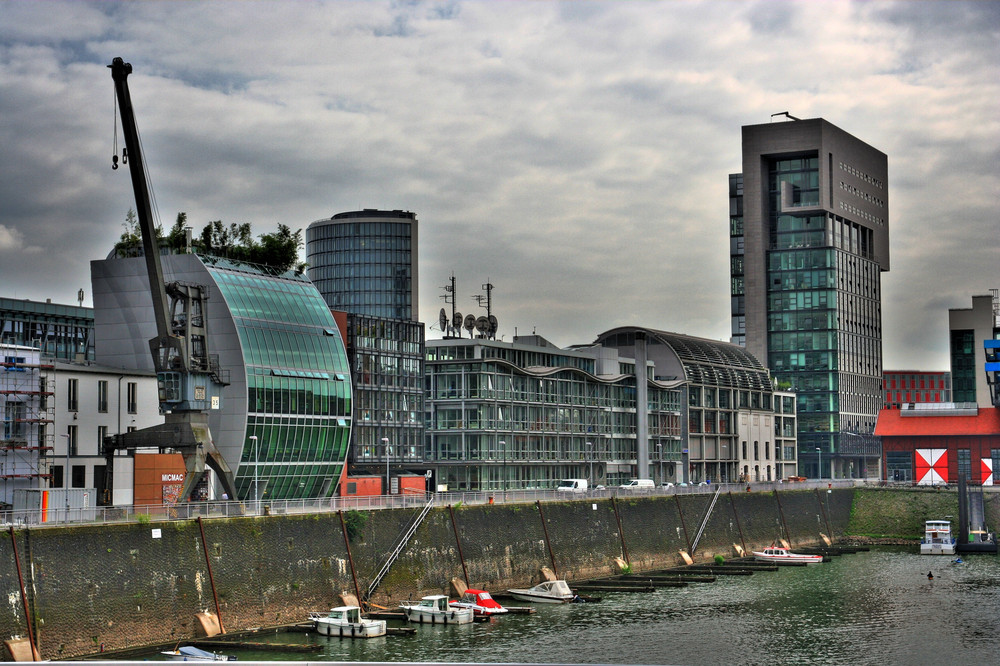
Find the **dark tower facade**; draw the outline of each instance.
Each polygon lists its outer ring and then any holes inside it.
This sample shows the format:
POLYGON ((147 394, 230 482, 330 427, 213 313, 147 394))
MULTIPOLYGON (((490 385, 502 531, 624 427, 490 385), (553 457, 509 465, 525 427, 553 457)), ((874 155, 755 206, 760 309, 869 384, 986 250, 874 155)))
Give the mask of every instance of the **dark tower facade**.
POLYGON ((881 272, 889 270, 887 155, 822 119, 794 120, 742 127, 743 173, 730 175, 732 338, 766 364, 779 384, 794 389, 798 395, 798 439, 800 471, 814 477, 876 477, 881 453, 872 434, 882 401, 882 375, 881 272))

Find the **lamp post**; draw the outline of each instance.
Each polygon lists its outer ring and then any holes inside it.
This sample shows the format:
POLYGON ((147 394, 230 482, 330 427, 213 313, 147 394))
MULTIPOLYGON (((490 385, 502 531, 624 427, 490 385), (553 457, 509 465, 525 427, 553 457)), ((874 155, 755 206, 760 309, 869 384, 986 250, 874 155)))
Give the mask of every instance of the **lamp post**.
POLYGON ((385 451, 386 461, 386 485, 384 494, 388 496, 390 493, 390 481, 389 458, 389 440, 387 437, 381 438, 385 451))
POLYGON ((591 441, 587 441, 586 443, 588 450, 588 458, 590 463, 589 482, 590 484, 595 485, 595 480, 593 476, 593 444, 591 441))
POLYGON ((69 523, 70 507, 69 489, 70 469, 70 454, 71 434, 62 434, 61 436, 66 439, 66 459, 63 476, 63 485, 65 500, 65 505, 66 515, 65 520, 69 523))
POLYGON ((822 477, 822 452, 820 447, 816 447, 818 458, 818 477, 821 481, 822 477))
POLYGON ((506 491, 507 487, 506 472, 506 452, 506 441, 501 439, 498 443, 502 449, 503 462, 502 471, 502 479, 503 501, 506 502, 506 491))
POLYGON ((255 459, 254 474, 254 498, 255 504, 259 503, 259 453, 258 438, 256 435, 252 435, 248 438, 253 442, 255 459))
POLYGON ((659 482, 661 486, 664 482, 662 462, 662 442, 656 442, 658 470, 659 482))

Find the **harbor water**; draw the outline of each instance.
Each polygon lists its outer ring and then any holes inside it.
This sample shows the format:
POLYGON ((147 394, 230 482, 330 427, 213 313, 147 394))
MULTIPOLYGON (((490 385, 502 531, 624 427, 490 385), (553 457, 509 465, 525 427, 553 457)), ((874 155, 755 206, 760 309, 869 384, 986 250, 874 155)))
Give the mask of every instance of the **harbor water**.
POLYGON ((1000 648, 1000 559, 995 555, 965 555, 962 563, 953 563, 953 556, 920 556, 913 548, 876 547, 869 551, 835 556, 829 562, 743 576, 718 576, 715 581, 640 593, 601 593, 600 603, 536 605, 536 614, 503 616, 486 623, 458 626, 416 625, 415 635, 361 640, 329 638, 313 634, 284 633, 261 640, 289 643, 320 643, 321 650, 310 653, 234 650, 240 661, 297 661, 628 664, 864 664, 991 663, 1000 648))

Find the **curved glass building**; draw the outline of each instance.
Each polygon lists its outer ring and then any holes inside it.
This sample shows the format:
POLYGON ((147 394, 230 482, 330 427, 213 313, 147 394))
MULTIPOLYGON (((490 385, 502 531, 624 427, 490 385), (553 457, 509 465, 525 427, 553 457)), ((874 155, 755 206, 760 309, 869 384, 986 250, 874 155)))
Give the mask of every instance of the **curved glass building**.
MULTIPOLYGON (((253 479, 259 479, 262 499, 289 499, 332 495, 344 468, 351 426, 351 381, 345 345, 334 318, 319 292, 305 277, 294 273, 272 274, 266 268, 213 257, 183 254, 162 256, 166 280, 198 284, 208 288, 209 353, 217 355, 230 383, 223 388, 220 409, 209 411, 209 425, 216 445, 235 474, 237 489, 243 499, 253 497, 253 479)), ((94 300, 96 357, 108 366, 153 369, 148 340, 155 336, 155 324, 143 258, 95 260, 91 265, 94 300)))
POLYGON ((306 231, 306 260, 309 266, 308 275, 331 308, 355 314, 394 319, 418 320, 417 307, 418 283, 417 267, 418 230, 415 213, 400 210, 388 211, 366 209, 361 211, 339 213, 330 218, 311 222, 306 231))

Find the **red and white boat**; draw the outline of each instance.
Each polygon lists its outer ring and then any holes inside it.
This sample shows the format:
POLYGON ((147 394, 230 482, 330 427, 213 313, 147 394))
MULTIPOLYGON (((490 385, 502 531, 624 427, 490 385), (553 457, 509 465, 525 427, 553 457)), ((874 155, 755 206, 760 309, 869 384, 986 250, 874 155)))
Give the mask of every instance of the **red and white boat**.
POLYGON ((509 611, 495 600, 492 597, 488 591, 473 589, 467 589, 461 599, 457 601, 451 601, 450 606, 457 608, 471 608, 475 616, 492 616, 506 613, 509 611))
POLYGON ((794 553, 783 547, 773 545, 761 551, 753 551, 754 558, 759 561, 775 563, 821 563, 823 560, 823 555, 801 554, 794 553))

